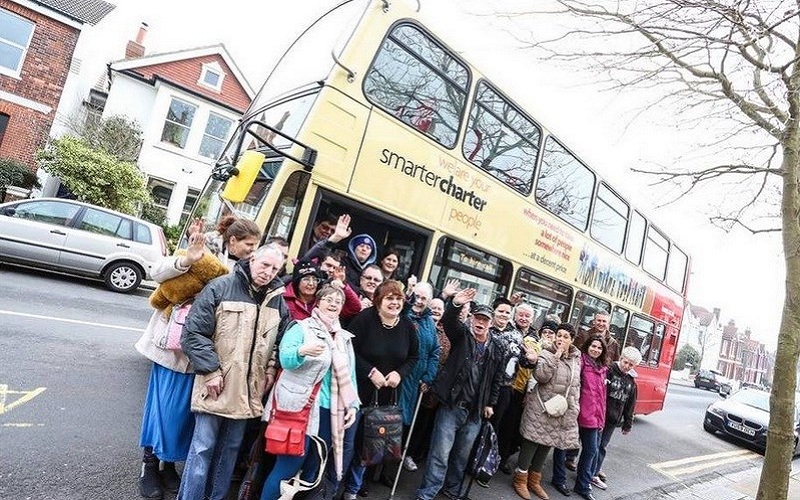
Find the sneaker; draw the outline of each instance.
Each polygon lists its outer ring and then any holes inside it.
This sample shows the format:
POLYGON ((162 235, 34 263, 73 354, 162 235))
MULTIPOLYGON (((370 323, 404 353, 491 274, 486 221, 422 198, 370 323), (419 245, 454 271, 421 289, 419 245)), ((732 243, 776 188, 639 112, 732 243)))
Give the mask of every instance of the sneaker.
POLYGON ((403 464, 404 468, 408 471, 413 472, 418 470, 418 467, 414 460, 409 456, 406 456, 403 462, 403 464))
POLYGON ((596 476, 591 479, 591 484, 602 490, 606 490, 608 488, 607 487, 606 483, 602 480, 601 480, 599 476, 596 476))
POLYGON ((605 482, 607 479, 606 475, 603 471, 599 471, 597 474, 597 476, 601 481, 605 482))
POLYGON ((575 461, 573 460, 565 460, 565 468, 571 471, 576 471, 577 469, 577 465, 575 461))
POLYGON ((489 488, 489 482, 488 480, 480 479, 475 479, 475 483, 484 488, 489 488))
POLYGON ((342 497, 342 500, 357 500, 357 494, 353 493, 349 493, 345 492, 342 497))

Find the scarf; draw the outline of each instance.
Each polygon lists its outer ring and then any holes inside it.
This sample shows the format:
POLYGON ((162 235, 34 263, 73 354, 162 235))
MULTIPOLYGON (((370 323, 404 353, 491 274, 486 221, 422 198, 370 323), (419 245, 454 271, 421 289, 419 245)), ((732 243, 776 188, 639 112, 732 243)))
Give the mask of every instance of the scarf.
POLYGON ((345 342, 350 333, 342 329, 338 318, 331 318, 315 307, 310 315, 323 326, 331 334, 332 344, 331 348, 332 358, 331 369, 332 373, 330 390, 331 440, 337 480, 341 480, 343 475, 343 464, 344 418, 348 409, 359 404, 359 400, 351 379, 351 373, 354 368, 350 366, 350 362, 345 342))

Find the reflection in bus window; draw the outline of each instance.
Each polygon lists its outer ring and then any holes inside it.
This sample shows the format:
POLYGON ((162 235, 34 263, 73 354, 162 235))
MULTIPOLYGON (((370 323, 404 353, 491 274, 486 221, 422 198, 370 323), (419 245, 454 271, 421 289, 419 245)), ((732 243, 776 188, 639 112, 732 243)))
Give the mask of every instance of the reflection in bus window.
POLYGON ((594 174, 551 136, 546 141, 540 172, 536 188, 536 199, 543 207, 581 231, 585 230, 588 222, 591 201, 595 180, 594 174))
POLYGON ((290 175, 283 188, 276 207, 268 226, 268 231, 265 232, 264 237, 282 237, 290 241, 296 225, 301 206, 309 180, 309 173, 301 171, 296 171, 290 175))
POLYGON ((469 73, 466 67, 414 26, 407 24, 402 24, 393 29, 383 44, 364 80, 364 93, 372 101, 400 120, 449 148, 455 146, 460 120, 464 109, 469 80, 469 73))
POLYGON ((617 341, 621 345, 623 345, 628 319, 630 315, 629 311, 615 305, 610 317, 609 326, 609 332, 617 341))
POLYGON ((620 197, 608 188, 604 183, 600 183, 597 193, 595 207, 592 218, 590 233, 593 238, 617 253, 622 253, 628 216, 628 204, 620 197))
POLYGON ((646 227, 646 221, 642 215, 635 211, 633 211, 631 217, 630 226, 625 253, 626 260, 638 265, 641 260, 643 246, 646 227))
MULTIPOLYGON (((309 113, 312 105, 318 94, 316 88, 313 93, 292 97, 287 101, 283 101, 264 110, 256 110, 254 114, 256 119, 269 125, 292 137, 296 136, 309 113)), ((260 138, 276 147, 288 147, 291 143, 286 139, 260 126, 256 126, 253 130, 260 138)), ((249 134, 245 139, 242 150, 253 149, 266 150, 263 144, 249 134)))
POLYGON ((506 295, 512 272, 512 266, 509 262, 494 255, 471 247, 449 238, 441 238, 437 246, 430 279, 437 289, 442 289, 449 279, 458 279, 462 288, 476 288, 477 292, 475 301, 482 304, 490 304, 498 297, 506 295))
POLYGON ((587 330, 591 328, 595 313, 604 311, 608 314, 611 310, 611 303, 580 291, 576 294, 575 304, 569 322, 576 327, 579 333, 583 330, 587 330))
POLYGON ((530 193, 536 163, 539 151, 540 131, 536 125, 518 111, 484 82, 479 82, 463 147, 463 153, 466 159, 524 195, 530 193))
POLYGON ((662 280, 664 279, 669 248, 669 241, 660 232, 650 225, 647 234, 647 238, 645 244, 642 268, 655 277, 662 280))
POLYGON ((666 283, 676 291, 682 294, 684 286, 687 269, 688 256, 681 250, 677 246, 673 245, 670 252, 670 256, 667 268, 666 283))
POLYGON ((631 322, 627 337, 625 341, 625 346, 634 346, 642 353, 642 363, 652 366, 657 366, 659 360, 665 329, 664 325, 634 314, 631 320, 631 322))
POLYGON ((529 304, 534 310, 534 319, 532 326, 536 331, 540 328, 548 314, 556 314, 562 321, 567 318, 573 293, 572 289, 568 286, 526 269, 520 269, 512 292, 522 294, 522 301, 529 304))

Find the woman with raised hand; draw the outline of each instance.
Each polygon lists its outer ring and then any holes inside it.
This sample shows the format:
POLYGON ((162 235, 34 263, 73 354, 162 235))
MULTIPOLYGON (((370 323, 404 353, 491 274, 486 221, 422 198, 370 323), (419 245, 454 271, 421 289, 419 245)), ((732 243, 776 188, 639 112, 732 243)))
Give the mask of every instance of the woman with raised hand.
POLYGON ((184 254, 164 258, 154 268, 150 276, 160 285, 149 298, 155 310, 143 334, 135 346, 140 353, 153 362, 143 412, 140 445, 143 449, 142 467, 139 482, 140 495, 145 498, 162 498, 165 490, 174 493, 179 489, 180 479, 175 469, 175 462, 186 461, 194 429, 194 417, 190 409, 190 403, 194 377, 188 360, 180 349, 168 348, 166 340, 170 329, 170 318, 173 310, 190 301, 213 279, 228 272, 238 259, 248 259, 260 242, 261 231, 254 222, 229 216, 221 220, 214 232, 202 234, 202 220, 193 221, 189 228, 189 245, 184 254))

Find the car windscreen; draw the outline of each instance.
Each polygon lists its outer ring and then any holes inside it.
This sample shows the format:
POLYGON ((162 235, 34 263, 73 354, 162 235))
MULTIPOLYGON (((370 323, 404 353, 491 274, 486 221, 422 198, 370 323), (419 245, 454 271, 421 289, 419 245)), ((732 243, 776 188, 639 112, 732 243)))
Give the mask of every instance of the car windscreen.
POLYGON ((731 396, 731 400, 765 411, 769 412, 769 393, 759 391, 743 390, 731 396))

